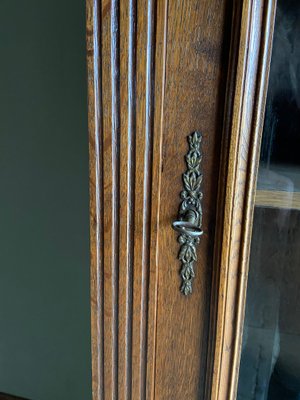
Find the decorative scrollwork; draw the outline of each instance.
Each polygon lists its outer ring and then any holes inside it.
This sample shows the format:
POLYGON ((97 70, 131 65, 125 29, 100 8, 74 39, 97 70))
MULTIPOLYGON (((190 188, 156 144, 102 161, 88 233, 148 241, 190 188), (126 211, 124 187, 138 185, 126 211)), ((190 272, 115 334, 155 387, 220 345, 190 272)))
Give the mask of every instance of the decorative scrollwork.
POLYGON ((188 138, 189 150, 185 158, 187 166, 187 170, 183 175, 183 179, 184 189, 181 193, 182 201, 179 210, 180 221, 173 223, 174 228, 180 232, 178 239, 181 246, 178 257, 182 264, 180 274, 182 278, 181 292, 185 295, 192 294, 192 283, 195 276, 194 267, 194 263, 197 259, 196 246, 200 241, 200 235, 203 233, 201 229, 202 225, 202 207, 201 202, 203 195, 201 191, 202 175, 200 171, 200 165, 202 158, 200 145, 203 136, 198 132, 193 132, 188 138))

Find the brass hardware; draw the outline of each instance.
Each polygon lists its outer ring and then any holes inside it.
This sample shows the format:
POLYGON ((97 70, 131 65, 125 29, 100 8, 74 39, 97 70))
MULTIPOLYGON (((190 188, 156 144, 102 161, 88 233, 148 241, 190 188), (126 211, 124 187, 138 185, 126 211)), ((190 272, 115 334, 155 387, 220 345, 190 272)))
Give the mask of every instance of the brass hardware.
POLYGON ((181 246, 178 257, 182 264, 180 274, 182 278, 181 292, 187 295, 192 293, 192 282, 195 276, 193 264, 197 259, 196 246, 200 241, 200 237, 203 233, 202 228, 202 207, 201 202, 203 195, 200 189, 202 181, 202 174, 200 171, 200 164, 202 159, 202 155, 200 147, 202 136, 200 132, 193 132, 188 138, 189 150, 185 158, 188 169, 183 175, 184 190, 180 193, 182 200, 179 210, 179 220, 172 223, 173 228, 180 233, 178 240, 181 246))

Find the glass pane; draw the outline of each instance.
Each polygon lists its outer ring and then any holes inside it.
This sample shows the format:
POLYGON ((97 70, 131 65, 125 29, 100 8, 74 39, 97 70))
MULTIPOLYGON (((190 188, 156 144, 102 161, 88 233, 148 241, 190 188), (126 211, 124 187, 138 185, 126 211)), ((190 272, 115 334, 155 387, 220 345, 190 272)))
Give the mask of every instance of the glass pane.
POLYGON ((300 399, 300 2, 296 0, 279 0, 277 9, 273 50, 258 179, 251 248, 245 319, 238 391, 238 400, 283 400, 300 399))
POLYGON ((76 400, 91 399, 90 312, 89 299, 89 206, 88 183, 88 144, 86 94, 85 45, 85 2, 81 0, 0 0, 0 7, 0 176, 1 189, 0 202, 0 391, 9 394, 32 400, 76 400))

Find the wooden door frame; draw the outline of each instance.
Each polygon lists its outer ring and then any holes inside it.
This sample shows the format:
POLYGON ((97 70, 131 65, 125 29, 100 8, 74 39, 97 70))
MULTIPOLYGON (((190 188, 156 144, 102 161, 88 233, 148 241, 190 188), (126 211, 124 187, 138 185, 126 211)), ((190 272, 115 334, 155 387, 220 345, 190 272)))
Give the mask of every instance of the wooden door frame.
POLYGON ((205 398, 215 400, 232 400, 236 399, 244 317, 248 272, 248 267, 257 174, 268 84, 276 7, 276 0, 236 0, 232 22, 232 33, 225 113, 221 164, 219 180, 219 189, 217 223, 215 242, 214 267, 211 306, 211 320, 207 382, 205 398))

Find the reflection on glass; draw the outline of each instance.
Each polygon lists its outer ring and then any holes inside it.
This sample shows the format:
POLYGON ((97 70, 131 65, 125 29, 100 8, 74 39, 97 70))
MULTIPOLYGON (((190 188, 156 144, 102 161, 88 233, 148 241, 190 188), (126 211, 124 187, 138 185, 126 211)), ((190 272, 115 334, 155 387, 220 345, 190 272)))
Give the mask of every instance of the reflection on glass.
POLYGON ((237 400, 292 400, 300 399, 300 1, 290 0, 279 0, 278 4, 265 120, 258 180, 251 249, 245 321, 237 400))

